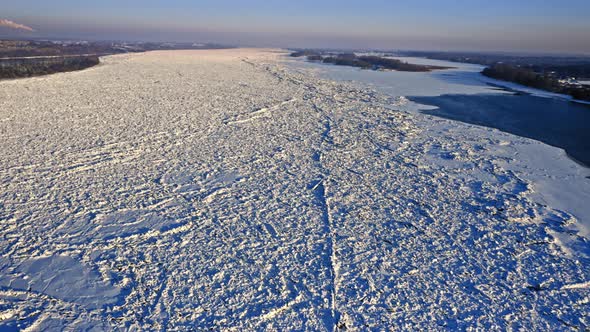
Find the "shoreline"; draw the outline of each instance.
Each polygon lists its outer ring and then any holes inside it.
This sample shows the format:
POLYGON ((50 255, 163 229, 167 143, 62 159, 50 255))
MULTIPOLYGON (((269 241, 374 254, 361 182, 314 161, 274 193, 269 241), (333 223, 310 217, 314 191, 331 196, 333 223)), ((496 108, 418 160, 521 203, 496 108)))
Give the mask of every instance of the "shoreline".
POLYGON ((60 56, 38 57, 13 58, 7 59, 0 59, 0 81, 24 79, 25 78, 41 77, 61 73, 81 71, 101 65, 100 56, 96 55, 82 55, 80 56, 60 56))
MULTIPOLYGON (((502 92, 490 90, 489 83, 496 83, 479 73, 478 66, 467 65, 468 69, 464 93, 460 88, 452 87, 443 92, 439 91, 443 86, 448 89, 447 76, 423 74, 417 74, 421 79, 414 81, 408 79, 408 84, 429 85, 427 77, 433 77, 433 82, 440 82, 441 85, 433 85, 434 94, 427 93, 421 86, 417 89, 402 84, 399 89, 394 83, 390 88, 384 88, 386 79, 376 80, 380 77, 388 77, 392 75, 364 75, 358 80, 356 73, 347 71, 345 75, 338 75, 319 67, 324 65, 306 66, 301 67, 294 65, 295 70, 305 71, 308 66, 311 74, 337 81, 353 82, 359 86, 368 87, 397 98, 401 96, 411 101, 402 108, 413 114, 453 122, 458 128, 470 128, 476 125, 485 137, 489 131, 497 131, 499 136, 508 135, 513 137, 513 141, 518 142, 519 148, 512 153, 526 156, 514 170, 522 173, 524 178, 534 183, 543 183, 543 190, 539 189, 539 199, 556 205, 565 211, 575 211, 579 221, 583 224, 581 234, 590 235, 590 213, 583 203, 579 203, 582 197, 590 198, 590 188, 582 190, 578 181, 582 181, 583 186, 588 186, 587 179, 590 175, 590 165, 581 162, 567 153, 562 146, 547 143, 541 140, 502 131, 495 126, 475 124, 457 119, 438 116, 439 107, 432 102, 421 103, 412 101, 412 96, 416 92, 423 92, 419 97, 434 100, 441 99, 446 94, 471 98, 493 96, 500 98, 505 98, 513 95, 505 93, 526 93, 521 97, 547 98, 554 103, 563 103, 569 107, 582 107, 587 108, 585 104, 568 103, 568 100, 544 95, 538 95, 536 91, 521 91, 502 86, 502 92), (541 165, 548 162, 551 166, 550 174, 545 174, 543 170, 536 169, 536 165, 541 165), (560 193, 578 193, 578 197, 571 197, 567 200, 560 199, 560 193), (531 149, 545 151, 539 155, 547 154, 546 159, 540 158, 537 153, 529 153, 531 149), (479 84, 484 88, 474 89, 472 84, 479 84), (376 84, 369 84, 374 80, 376 84)), ((404 80, 415 77, 415 75, 394 75, 388 80, 404 80)), ((463 85, 463 79, 453 78, 448 82, 459 82, 463 85)), ((460 75, 451 70, 451 78, 460 75)), ((538 99, 541 104, 546 103, 538 99)), ((587 111, 579 114, 588 114, 587 111)))

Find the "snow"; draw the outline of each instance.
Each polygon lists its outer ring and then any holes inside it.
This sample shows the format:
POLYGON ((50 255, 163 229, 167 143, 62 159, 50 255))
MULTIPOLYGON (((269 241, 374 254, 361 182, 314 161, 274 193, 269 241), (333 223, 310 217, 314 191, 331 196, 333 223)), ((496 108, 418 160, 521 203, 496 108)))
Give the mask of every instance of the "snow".
POLYGON ((417 57, 390 57, 406 62, 415 64, 450 67, 451 69, 433 71, 428 73, 418 72, 386 71, 374 71, 351 67, 328 65, 310 62, 302 62, 300 58, 296 60, 290 59, 286 61, 290 67, 310 72, 310 70, 323 77, 334 80, 359 82, 378 89, 389 94, 407 96, 437 96, 445 94, 456 94, 499 93, 511 93, 498 88, 502 88, 526 93, 535 96, 546 98, 554 98, 574 101, 588 105, 588 101, 575 100, 570 96, 533 88, 510 82, 495 79, 481 75, 481 71, 486 67, 481 65, 428 59, 417 57))
POLYGON ((483 82, 486 78, 481 75, 482 66, 409 57, 394 57, 410 63, 454 67, 453 69, 433 71, 428 73, 395 71, 373 71, 352 67, 329 65, 317 63, 304 62, 299 59, 285 59, 286 64, 295 70, 305 73, 312 73, 328 79, 342 81, 353 81, 395 96, 436 96, 446 94, 465 94, 488 93, 492 88, 483 82))
POLYGON ((516 172, 535 189, 531 193, 540 204, 547 204, 561 210, 567 211, 575 216, 577 221, 573 226, 585 237, 590 237, 590 208, 586 205, 590 198, 590 183, 586 180, 590 173, 589 169, 574 162, 567 157, 564 151, 538 142, 501 133, 496 130, 484 129, 478 130, 473 126, 455 122, 437 120, 438 125, 433 126, 431 118, 420 113, 423 110, 436 110, 434 106, 418 104, 409 100, 404 96, 439 96, 449 94, 502 94, 511 93, 494 87, 499 86, 545 98, 571 99, 567 96, 530 88, 507 82, 492 79, 479 74, 485 66, 436 60, 414 57, 393 57, 406 62, 425 65, 452 67, 452 69, 421 73, 389 71, 385 72, 361 70, 356 68, 337 66, 330 66, 290 59, 285 60, 289 67, 302 74, 309 74, 334 80, 351 82, 357 86, 369 86, 378 91, 397 98, 396 108, 415 114, 415 120, 422 122, 421 126, 428 129, 428 136, 440 136, 449 131, 475 131, 473 135, 456 136, 452 139, 471 140, 496 140, 500 137, 506 137, 502 144, 487 147, 504 167, 516 172))
POLYGON ((0 236, 0 329, 59 330, 69 329, 190 330, 269 330, 510 329, 556 330, 571 327, 588 328, 589 243, 578 228, 578 215, 549 200, 541 203, 537 187, 521 169, 545 169, 547 186, 569 176, 584 189, 589 184, 573 176, 578 172, 557 149, 490 129, 465 125, 412 112, 404 98, 384 94, 357 84, 323 79, 288 67, 280 50, 229 50, 156 52, 105 57, 102 65, 82 71, 0 83, 0 236), (535 165, 513 155, 524 150, 529 145, 555 162, 535 165))

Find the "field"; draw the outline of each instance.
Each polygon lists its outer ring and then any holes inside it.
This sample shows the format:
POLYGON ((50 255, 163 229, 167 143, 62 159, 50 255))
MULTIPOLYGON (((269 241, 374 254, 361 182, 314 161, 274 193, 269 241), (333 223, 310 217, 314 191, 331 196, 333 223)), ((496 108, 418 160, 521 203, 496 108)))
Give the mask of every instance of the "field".
POLYGON ((321 79, 286 68, 281 50, 237 49, 229 50, 163 51, 103 57, 100 65, 82 71, 0 82, 0 330, 128 329, 143 330, 375 330, 522 329, 543 330, 586 329, 590 327, 590 246, 574 215, 535 199, 535 186, 509 167, 519 160, 514 146, 529 145, 542 155, 558 159, 564 157, 562 151, 523 138, 404 111, 405 98, 393 98, 366 88, 321 79))

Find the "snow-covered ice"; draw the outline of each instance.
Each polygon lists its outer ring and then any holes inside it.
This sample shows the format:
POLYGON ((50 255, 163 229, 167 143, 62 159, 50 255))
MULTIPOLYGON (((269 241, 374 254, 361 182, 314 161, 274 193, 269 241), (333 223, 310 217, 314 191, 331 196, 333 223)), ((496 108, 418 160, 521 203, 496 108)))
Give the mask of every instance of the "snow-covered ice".
POLYGON ((288 67, 280 50, 228 50, 155 52, 105 57, 101 65, 87 70, 36 78, 0 82, 0 329, 59 330, 67 329, 126 330, 273 330, 520 329, 548 330, 587 329, 590 325, 590 245, 580 228, 580 215, 559 206, 559 200, 543 199, 534 181, 535 169, 561 169, 563 178, 579 182, 580 194, 589 194, 586 169, 574 167, 559 149, 490 129, 457 123, 412 112, 403 98, 390 96, 359 85, 322 79, 288 67), (517 155, 526 144, 534 154, 517 155), (535 162, 555 160, 546 166, 535 162))
MULTIPOLYGON (((446 95, 495 95, 512 94, 513 92, 497 88, 502 87, 543 98, 572 99, 567 96, 552 93, 486 77, 481 74, 484 66, 479 65, 436 60, 413 57, 394 57, 410 63, 450 67, 451 69, 424 73, 389 71, 370 71, 349 67, 326 65, 289 58, 284 59, 289 67, 302 74, 309 74, 334 80, 349 82, 358 86, 368 86, 375 90, 397 98, 396 108, 414 114, 420 126, 428 131, 427 136, 438 136, 443 135, 450 130, 455 132, 472 131, 470 135, 455 135, 453 139, 469 140, 494 139, 504 139, 501 144, 487 146, 498 161, 504 160, 500 156, 508 158, 504 166, 518 173, 533 189, 531 193, 537 201, 571 213, 577 218, 576 226, 587 238, 590 234, 590 209, 587 205, 590 200, 590 182, 586 180, 590 174, 590 170, 568 159, 564 151, 532 140, 519 138, 492 130, 451 121, 445 121, 422 114, 422 111, 434 111, 425 113, 436 114, 437 107, 417 103, 409 100, 406 96, 436 97, 446 95)), ((565 110, 554 107, 557 113, 565 110)))

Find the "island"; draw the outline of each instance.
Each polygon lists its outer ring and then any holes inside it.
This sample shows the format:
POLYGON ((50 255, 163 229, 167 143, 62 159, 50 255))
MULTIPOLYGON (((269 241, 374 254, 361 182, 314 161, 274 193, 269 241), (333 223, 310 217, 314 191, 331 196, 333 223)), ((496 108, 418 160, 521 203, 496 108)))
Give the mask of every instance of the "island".
POLYGON ((393 58, 374 55, 357 55, 354 53, 344 53, 330 54, 326 55, 320 52, 305 50, 291 53, 291 57, 305 57, 310 61, 317 61, 328 64, 357 67, 369 70, 390 70, 412 72, 429 72, 435 70, 452 69, 453 67, 426 65, 412 64, 393 58))

